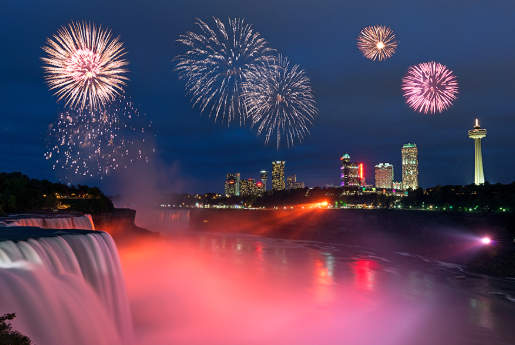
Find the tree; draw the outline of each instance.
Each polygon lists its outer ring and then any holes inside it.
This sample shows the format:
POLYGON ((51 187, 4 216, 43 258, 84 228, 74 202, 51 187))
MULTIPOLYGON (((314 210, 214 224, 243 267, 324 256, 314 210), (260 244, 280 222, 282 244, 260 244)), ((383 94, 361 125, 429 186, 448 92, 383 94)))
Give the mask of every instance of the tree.
POLYGON ((12 331, 12 327, 10 321, 14 319, 16 313, 8 313, 0 317, 0 345, 32 345, 33 343, 30 338, 24 335, 17 331, 12 331))

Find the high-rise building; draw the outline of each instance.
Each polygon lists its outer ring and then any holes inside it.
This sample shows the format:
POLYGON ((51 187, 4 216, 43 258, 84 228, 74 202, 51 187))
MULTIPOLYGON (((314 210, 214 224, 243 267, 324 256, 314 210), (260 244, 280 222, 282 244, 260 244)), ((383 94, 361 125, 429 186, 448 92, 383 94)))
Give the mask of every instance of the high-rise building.
POLYGON ((233 174, 229 173, 225 182, 225 195, 228 196, 239 196, 240 194, 240 173, 233 174))
POLYGON ((485 137, 487 133, 486 129, 481 129, 478 123, 478 119, 476 119, 476 124, 473 129, 468 131, 469 138, 474 139, 475 145, 475 175, 474 182, 476 185, 483 184, 485 182, 483 170, 482 158, 481 143, 481 139, 485 137))
POLYGON ((296 182, 296 176, 295 174, 291 176, 288 176, 287 178, 287 182, 286 189, 293 189, 294 182, 295 184, 296 182))
POLYGON ((241 188, 240 193, 242 196, 246 196, 250 195, 257 194, 256 188, 256 184, 254 179, 245 179, 241 181, 241 188))
POLYGON ((257 182, 255 185, 254 194, 262 195, 263 194, 265 190, 264 188, 264 184, 261 182, 257 182))
POLYGON ((347 153, 341 157, 341 186, 344 187, 360 186, 361 184, 359 169, 359 165, 356 163, 350 163, 350 157, 347 153))
POLYGON ((376 188, 392 189, 393 187, 394 174, 393 165, 386 163, 381 163, 375 166, 375 184, 376 188))
POLYGON ((366 184, 365 180, 364 171, 364 164, 362 163, 361 162, 358 166, 358 173, 360 181, 360 186, 364 186, 366 184))
POLYGON ((305 188, 304 182, 297 182, 296 179, 296 175, 292 175, 292 176, 287 177, 287 189, 294 189, 301 188, 305 188))
POLYGON ((266 191, 266 182, 268 178, 268 172, 266 171, 262 171, 260 172, 262 183, 262 190, 265 191, 266 191))
POLYGON ((405 190, 410 188, 414 190, 419 187, 418 178, 418 150, 415 144, 407 143, 409 144, 404 144, 401 151, 402 155, 402 185, 405 190))
POLYGON ((275 190, 285 190, 284 169, 285 161, 273 161, 272 164, 272 189, 275 190))

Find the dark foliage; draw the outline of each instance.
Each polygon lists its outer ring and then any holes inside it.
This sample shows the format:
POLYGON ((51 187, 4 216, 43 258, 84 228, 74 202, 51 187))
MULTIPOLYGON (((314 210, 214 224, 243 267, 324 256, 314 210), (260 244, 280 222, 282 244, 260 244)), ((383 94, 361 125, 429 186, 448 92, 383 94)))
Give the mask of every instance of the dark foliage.
POLYGON ((405 207, 427 207, 430 205, 439 209, 445 209, 449 211, 502 212, 510 212, 515 209, 515 182, 508 184, 491 184, 487 182, 482 185, 471 184, 466 186, 456 185, 437 186, 424 190, 421 187, 413 191, 409 191, 409 196, 402 199, 401 204, 405 207))
POLYGON ((0 345, 29 345, 34 344, 29 337, 26 336, 17 331, 13 331, 10 321, 14 319, 16 313, 8 313, 0 317, 0 345))
POLYGON ((70 206, 68 210, 89 213, 95 213, 112 211, 114 207, 111 201, 102 193, 98 187, 89 187, 85 185, 70 186, 60 183, 53 183, 47 180, 43 180, 31 179, 27 176, 19 172, 11 173, 0 173, 0 216, 6 213, 27 212, 44 209, 53 209, 57 208, 59 204, 70 206))

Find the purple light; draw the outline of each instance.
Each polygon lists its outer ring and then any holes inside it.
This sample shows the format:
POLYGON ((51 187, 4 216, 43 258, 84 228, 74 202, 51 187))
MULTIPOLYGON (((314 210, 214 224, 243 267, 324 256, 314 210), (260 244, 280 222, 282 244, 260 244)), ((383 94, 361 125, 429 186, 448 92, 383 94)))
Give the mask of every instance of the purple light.
POLYGON ((485 237, 481 239, 482 243, 485 244, 489 244, 491 243, 491 239, 487 237, 485 237))

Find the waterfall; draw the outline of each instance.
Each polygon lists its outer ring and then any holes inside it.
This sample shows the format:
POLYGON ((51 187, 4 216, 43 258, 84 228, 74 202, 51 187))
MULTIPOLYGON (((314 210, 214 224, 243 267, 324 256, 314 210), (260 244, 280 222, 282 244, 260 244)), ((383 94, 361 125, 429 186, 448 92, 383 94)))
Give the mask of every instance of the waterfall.
POLYGON ((157 210, 138 210, 135 221, 136 225, 149 230, 162 232, 164 234, 171 232, 184 231, 189 227, 190 217, 190 209, 170 209, 164 208, 157 210))
POLYGON ((14 218, 10 224, 12 226, 37 227, 48 229, 72 229, 95 230, 93 221, 91 215, 87 214, 83 216, 67 217, 38 217, 35 215, 28 215, 28 218, 14 218))
POLYGON ((0 242, 0 314, 11 312, 15 312, 17 316, 13 323, 14 328, 27 335, 38 345, 72 344, 77 345, 120 345, 133 344, 133 334, 131 317, 123 275, 116 247, 113 240, 107 233, 99 231, 94 233, 61 235, 15 242, 9 240, 0 242))
POLYGON ((177 223, 188 223, 190 218, 190 210, 179 210, 175 209, 169 210, 170 209, 166 209, 157 211, 158 213, 158 218, 160 223, 168 224, 177 223))

